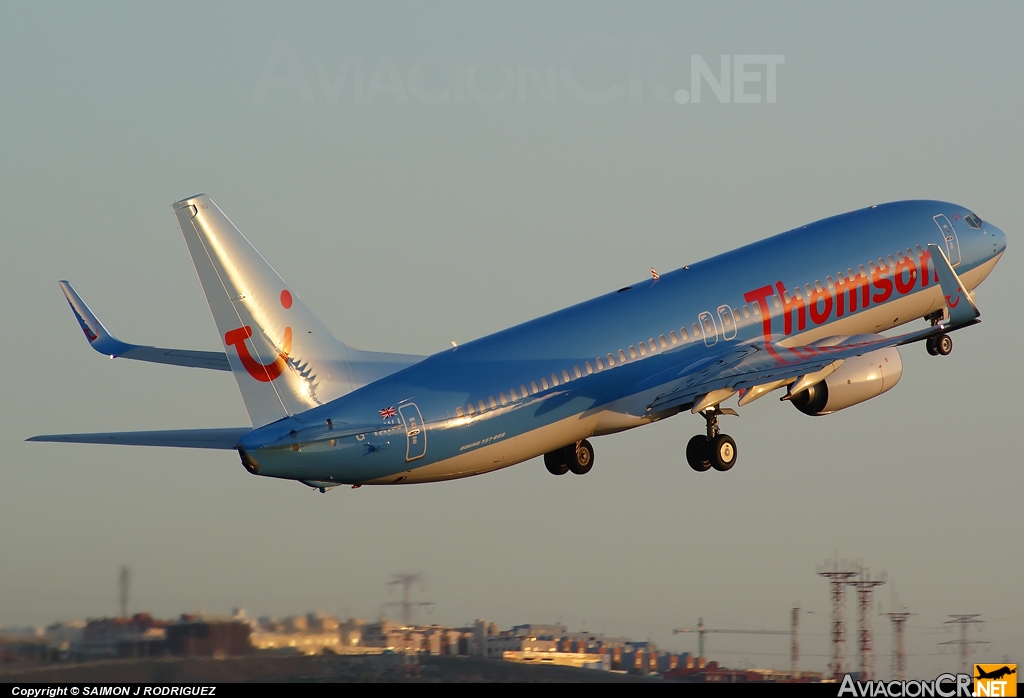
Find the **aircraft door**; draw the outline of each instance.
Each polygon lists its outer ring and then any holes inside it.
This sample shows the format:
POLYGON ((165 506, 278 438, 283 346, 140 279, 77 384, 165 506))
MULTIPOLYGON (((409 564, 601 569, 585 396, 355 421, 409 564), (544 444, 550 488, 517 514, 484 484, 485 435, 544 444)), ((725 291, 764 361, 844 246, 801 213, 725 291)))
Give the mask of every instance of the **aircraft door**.
POLYGON ((721 322, 722 330, 722 338, 727 341, 735 338, 737 333, 737 328, 732 309, 729 305, 722 305, 717 308, 718 315, 721 322))
POLYGON ((718 340, 718 329, 712 314, 707 311, 702 311, 698 317, 698 323, 701 329, 706 347, 710 347, 716 344, 718 340))
POLYGON ((945 215, 940 214, 932 217, 942 233, 945 242, 946 254, 951 266, 956 267, 960 264, 961 260, 960 250, 957 236, 955 230, 949 220, 945 215))
POLYGON ((426 450, 426 429, 420 412, 416 403, 407 403, 400 406, 398 410, 406 430, 407 440, 407 447, 406 462, 424 458, 426 450))

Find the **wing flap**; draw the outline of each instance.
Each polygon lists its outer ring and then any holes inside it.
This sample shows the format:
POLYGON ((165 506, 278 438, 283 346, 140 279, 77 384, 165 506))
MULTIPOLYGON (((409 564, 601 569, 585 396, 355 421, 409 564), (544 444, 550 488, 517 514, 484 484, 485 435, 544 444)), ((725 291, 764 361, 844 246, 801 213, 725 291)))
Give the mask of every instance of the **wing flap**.
POLYGON ((219 428, 149 431, 41 435, 31 437, 26 441, 43 442, 147 446, 231 450, 235 449, 242 436, 253 430, 249 427, 237 427, 235 428, 219 428))

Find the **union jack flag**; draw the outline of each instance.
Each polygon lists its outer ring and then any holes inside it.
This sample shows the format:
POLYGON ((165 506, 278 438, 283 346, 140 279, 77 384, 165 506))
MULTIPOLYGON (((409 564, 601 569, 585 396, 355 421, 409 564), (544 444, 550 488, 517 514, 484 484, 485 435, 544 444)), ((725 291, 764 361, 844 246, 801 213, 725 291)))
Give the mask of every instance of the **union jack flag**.
POLYGON ((660 275, 657 273, 653 267, 651 267, 650 270, 653 279, 656 281, 660 279, 660 275))
POLYGON ((395 417, 397 412, 393 406, 388 408, 379 410, 380 417, 384 420, 395 417))

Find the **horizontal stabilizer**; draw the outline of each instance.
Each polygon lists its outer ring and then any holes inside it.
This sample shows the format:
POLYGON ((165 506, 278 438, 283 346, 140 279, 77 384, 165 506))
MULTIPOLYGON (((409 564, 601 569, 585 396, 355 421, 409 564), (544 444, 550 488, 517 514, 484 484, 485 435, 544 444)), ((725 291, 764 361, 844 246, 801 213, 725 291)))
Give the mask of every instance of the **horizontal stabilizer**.
POLYGON ((148 362, 225 371, 229 371, 230 367, 226 354, 222 352, 183 350, 130 344, 119 340, 110 333, 67 281, 62 279, 59 284, 91 347, 100 353, 115 358, 125 358, 148 362))
POLYGON ((233 450, 242 436, 250 432, 251 427, 192 429, 176 430, 124 432, 43 435, 31 437, 26 441, 45 442, 78 443, 148 446, 233 450))

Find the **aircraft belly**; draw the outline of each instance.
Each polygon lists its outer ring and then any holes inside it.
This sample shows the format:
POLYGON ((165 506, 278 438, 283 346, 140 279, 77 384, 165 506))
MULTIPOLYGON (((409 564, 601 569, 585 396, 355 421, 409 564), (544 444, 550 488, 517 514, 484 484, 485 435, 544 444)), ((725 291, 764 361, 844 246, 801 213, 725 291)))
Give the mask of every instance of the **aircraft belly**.
POLYGON ((409 484, 441 481, 468 477, 493 471, 523 462, 592 435, 602 416, 601 412, 595 411, 579 415, 570 416, 503 441, 480 447, 465 453, 401 473, 368 481, 363 484, 409 484), (399 483, 395 480, 400 476, 404 478, 399 483))

